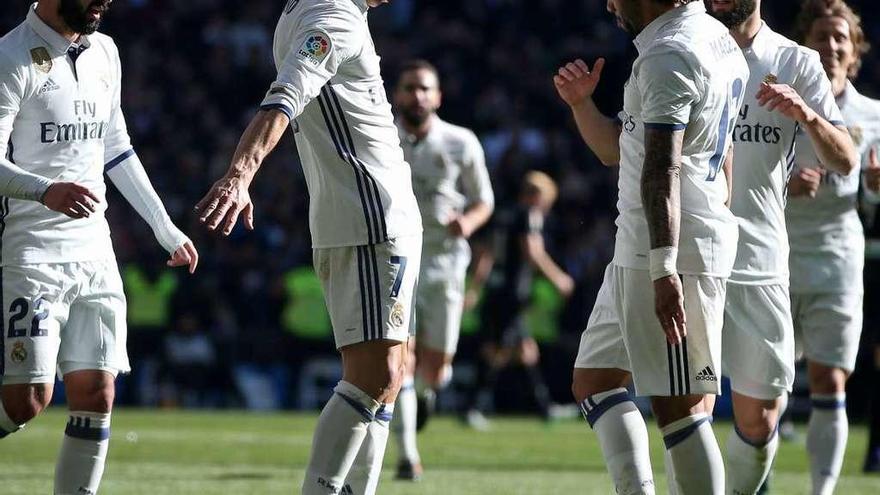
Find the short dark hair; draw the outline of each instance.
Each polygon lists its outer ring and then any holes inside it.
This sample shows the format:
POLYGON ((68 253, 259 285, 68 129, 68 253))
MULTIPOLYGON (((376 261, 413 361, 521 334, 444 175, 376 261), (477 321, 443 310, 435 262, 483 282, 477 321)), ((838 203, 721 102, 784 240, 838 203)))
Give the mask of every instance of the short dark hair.
POLYGON ((424 59, 411 59, 404 62, 400 67, 398 75, 398 81, 405 73, 418 70, 426 70, 434 74, 439 84, 439 72, 435 65, 424 59))
POLYGON ((814 23, 819 19, 831 17, 840 17, 848 22, 850 30, 850 37, 854 47, 856 61, 849 69, 848 77, 852 79, 856 77, 862 65, 862 56, 869 51, 870 45, 865 36, 860 16, 848 5, 842 0, 804 0, 795 22, 795 39, 800 43, 805 43, 814 23))

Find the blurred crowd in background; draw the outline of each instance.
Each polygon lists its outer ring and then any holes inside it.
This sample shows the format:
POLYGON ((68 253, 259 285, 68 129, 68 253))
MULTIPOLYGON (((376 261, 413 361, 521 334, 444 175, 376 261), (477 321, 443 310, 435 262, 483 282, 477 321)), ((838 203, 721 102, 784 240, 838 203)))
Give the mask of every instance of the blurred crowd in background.
MULTIPOLYGON (((318 281, 312 273, 307 214, 308 196, 291 133, 263 166, 251 190, 256 209, 256 230, 250 233, 239 226, 227 240, 205 232, 191 209, 226 168, 240 135, 275 76, 271 37, 285 0, 116 0, 101 30, 115 38, 123 61, 123 108, 136 149, 173 218, 195 242, 203 258, 195 277, 165 268, 165 255, 146 226, 118 194, 110 194, 109 220, 129 303, 129 351, 135 372, 121 381, 119 403, 150 406, 282 408, 315 407, 339 377, 338 363, 318 281)), ((599 55, 609 59, 595 100, 609 116, 620 108, 623 86, 635 53, 629 38, 614 23, 602 0, 397 0, 370 13, 371 28, 380 56, 387 89, 391 89, 401 64, 412 57, 425 58, 440 68, 444 102, 440 117, 475 130, 485 149, 499 209, 515 202, 520 179, 528 169, 544 170, 558 181, 561 194, 547 226, 547 248, 578 283, 573 297, 564 301, 539 280, 528 320, 542 347, 545 373, 555 400, 569 402, 571 368, 579 340, 613 249, 617 171, 602 166, 580 141, 568 110, 556 96, 551 77, 559 65, 579 56, 591 64, 599 55)), ((456 378, 466 385, 468 364, 477 358, 478 328, 473 310, 466 315, 456 378)), ((797 0, 764 2, 765 19, 778 31, 789 34, 797 0)), ((880 50, 868 55, 856 86, 867 95, 880 97, 880 50)), ((0 14, 0 34, 23 21, 29 0, 6 0, 0 14)), ((495 401, 499 409, 527 408, 501 384, 495 401)), ((867 38, 880 47, 880 22, 865 25, 867 38)), ((864 340, 868 343, 878 322, 868 315, 864 340)), ((852 393, 850 404, 857 416, 866 406, 852 393)), ((868 386, 858 372, 849 385, 855 388, 868 386)), ((866 12, 869 0, 849 2, 866 12)), ((864 355, 859 366, 870 369, 870 360, 864 355)))

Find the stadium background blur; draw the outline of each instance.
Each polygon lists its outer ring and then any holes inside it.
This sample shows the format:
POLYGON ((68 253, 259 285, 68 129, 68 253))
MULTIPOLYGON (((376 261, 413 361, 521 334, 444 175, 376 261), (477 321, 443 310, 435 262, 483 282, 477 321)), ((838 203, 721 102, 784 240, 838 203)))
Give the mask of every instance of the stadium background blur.
MULTIPOLYGON (((290 133, 264 165, 251 191, 256 207, 256 232, 237 227, 229 239, 217 239, 199 225, 191 208, 226 168, 239 137, 273 78, 272 34, 284 0, 116 0, 102 29, 118 43, 123 63, 123 107, 135 146, 172 217, 194 240, 203 258, 194 278, 165 268, 164 256, 148 228, 116 192, 110 194, 108 216, 129 302, 129 350, 135 372, 120 381, 119 404, 174 407, 310 408, 318 406, 340 374, 319 284, 312 273, 305 184, 290 133)), ((545 170, 560 183, 560 197, 548 225, 548 249, 578 283, 574 297, 563 302, 545 282, 537 280, 527 321, 541 344, 545 374, 555 400, 568 403, 571 366, 604 269, 613 252, 616 171, 603 167, 580 141, 566 107, 557 99, 550 77, 561 63, 580 56, 590 63, 599 55, 609 59, 596 100, 609 116, 620 107, 622 87, 635 54, 628 37, 615 26, 602 0, 397 0, 370 13, 371 25, 388 90, 394 82, 399 64, 413 57, 426 58, 440 67, 444 97, 442 118, 474 129, 484 145, 500 210, 515 202, 520 178, 529 169, 545 170)), ((863 391, 871 381, 870 343, 879 321, 868 312, 858 370, 850 383, 849 404, 853 417, 867 411, 863 391)), ((445 407, 454 407, 477 354, 476 315, 466 315, 456 370, 456 383, 444 398, 445 407)), ((799 1, 777 0, 764 3, 765 19, 778 32, 789 33, 799 1)), ((868 55, 856 86, 867 95, 880 97, 880 50, 868 55)), ((22 21, 30 0, 6 0, 0 16, 0 32, 4 33, 22 21)), ((530 405, 501 382, 495 401, 498 409, 522 411, 530 405)), ((880 23, 865 25, 867 38, 880 47, 880 23)), ((878 276, 866 272, 867 302, 877 292, 878 276)), ((850 0, 861 13, 868 9, 869 0, 850 0)), ((485 231, 474 242, 487 244, 485 231)))

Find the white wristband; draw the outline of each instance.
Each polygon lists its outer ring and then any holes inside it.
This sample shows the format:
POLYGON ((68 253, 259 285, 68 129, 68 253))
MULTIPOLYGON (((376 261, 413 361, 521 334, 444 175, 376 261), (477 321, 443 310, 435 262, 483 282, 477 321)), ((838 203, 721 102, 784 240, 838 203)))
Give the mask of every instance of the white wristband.
POLYGON ((669 276, 678 274, 676 269, 678 250, 676 247, 669 246, 653 249, 649 253, 649 268, 652 281, 669 276))

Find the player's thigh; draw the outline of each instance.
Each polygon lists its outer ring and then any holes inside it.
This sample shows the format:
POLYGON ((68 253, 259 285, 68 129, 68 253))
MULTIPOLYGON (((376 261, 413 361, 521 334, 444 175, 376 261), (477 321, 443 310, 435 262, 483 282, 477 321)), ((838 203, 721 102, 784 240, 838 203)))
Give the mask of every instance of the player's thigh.
POLYGON ((0 364, 0 373, 4 385, 17 384, 54 383, 59 350, 62 336, 61 330, 66 323, 69 311, 66 288, 74 283, 64 265, 40 264, 39 265, 7 266, 0 268, 0 317, 2 332, 2 360, 0 364))
POLYGON ((126 347, 127 334, 126 315, 126 302, 120 275, 115 261, 107 260, 72 264, 73 276, 77 281, 77 296, 71 301, 68 320, 62 331, 62 339, 58 362, 61 374, 66 375, 73 372, 85 370, 107 372, 115 377, 119 373, 128 373, 130 368, 126 347))
POLYGON ((794 379, 794 336, 790 298, 787 287, 782 285, 758 285, 728 284, 725 309, 723 339, 723 360, 725 373, 730 377, 733 390, 741 394, 758 399, 771 400, 790 390, 794 379))
POLYGON ((574 366, 576 370, 575 376, 579 376, 576 369, 616 369, 628 371, 630 367, 629 357, 626 348, 615 303, 615 287, 611 264, 606 268, 603 280, 588 320, 587 327, 582 333, 577 357, 574 366))
POLYGON ((320 249, 314 249, 314 264, 321 282, 337 348, 370 341, 383 340, 406 342, 414 332, 414 310, 421 253, 421 239, 418 235, 393 239, 380 244, 320 249))
POLYGON ((615 301, 629 357, 636 393, 643 396, 682 396, 720 393, 720 381, 717 376, 720 365, 720 338, 725 288, 725 281, 720 278, 683 275, 682 280, 688 335, 679 345, 669 344, 655 314, 653 287, 648 270, 636 270, 615 266, 615 301))
MULTIPOLYGON (((858 292, 850 293, 833 293, 804 295, 797 304, 798 308, 796 319, 804 353, 808 360, 830 367, 838 368, 851 372, 854 368, 858 352, 863 320, 862 304, 864 296, 858 292)), ((798 298, 792 296, 793 302, 798 298)))

